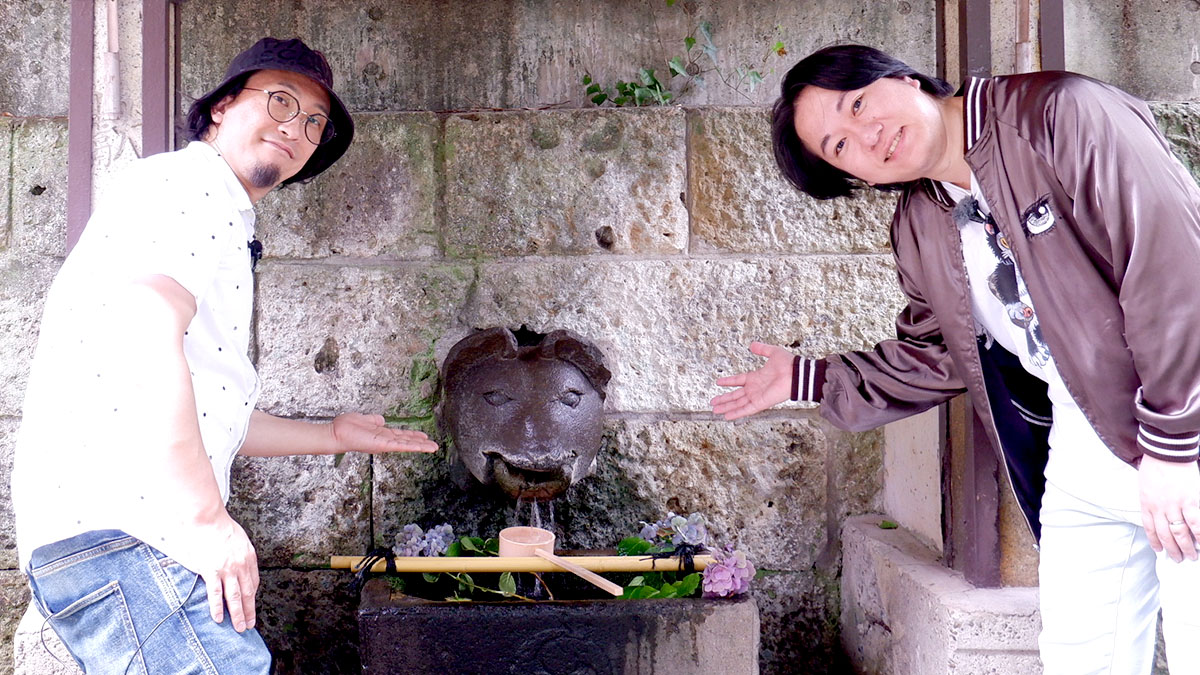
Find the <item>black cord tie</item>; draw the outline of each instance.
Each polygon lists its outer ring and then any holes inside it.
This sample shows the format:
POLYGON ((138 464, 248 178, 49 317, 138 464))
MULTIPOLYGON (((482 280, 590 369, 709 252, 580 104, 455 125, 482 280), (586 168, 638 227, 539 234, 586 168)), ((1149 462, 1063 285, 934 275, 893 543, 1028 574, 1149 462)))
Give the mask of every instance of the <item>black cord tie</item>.
POLYGON ((673 550, 664 552, 651 554, 651 559, 658 560, 678 556, 679 560, 679 566, 678 571, 686 573, 691 573, 696 571, 694 561, 694 556, 706 550, 703 544, 693 545, 682 543, 676 546, 673 550))
POLYGON ((370 550, 360 563, 356 569, 352 567, 354 577, 351 583, 351 592, 357 595, 363 588, 375 564, 382 560, 386 563, 385 574, 396 574, 395 556, 390 548, 378 547, 370 550))

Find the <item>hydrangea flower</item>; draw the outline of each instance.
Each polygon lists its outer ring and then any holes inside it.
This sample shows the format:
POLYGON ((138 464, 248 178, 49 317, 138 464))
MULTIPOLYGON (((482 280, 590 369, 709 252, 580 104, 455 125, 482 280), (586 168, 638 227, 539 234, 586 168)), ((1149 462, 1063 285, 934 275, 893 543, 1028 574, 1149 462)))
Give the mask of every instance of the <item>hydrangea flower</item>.
POLYGON ((425 536, 425 545, 423 549, 423 554, 430 557, 442 555, 455 540, 453 533, 452 528, 449 524, 444 523, 432 529, 425 536))
POLYGON ((692 546, 703 546, 707 540, 706 522, 702 513, 693 513, 687 518, 676 515, 670 519, 671 526, 673 533, 671 541, 676 546, 682 543, 692 546))
POLYGON ((426 532, 419 526, 415 524, 409 524, 404 526, 401 533, 397 535, 393 551, 396 556, 410 557, 419 556, 432 557, 442 555, 454 540, 452 529, 450 525, 444 523, 426 532))
POLYGON ((713 551, 714 563, 706 567, 702 576, 703 598, 730 597, 749 591, 750 580, 755 576, 755 568, 742 551, 727 546, 723 551, 713 551))
POLYGON ((670 538, 673 532, 671 524, 672 520, 678 516, 672 511, 668 511, 667 516, 660 520, 653 523, 641 522, 642 528, 639 534, 640 538, 653 543, 660 539, 664 542, 670 538))

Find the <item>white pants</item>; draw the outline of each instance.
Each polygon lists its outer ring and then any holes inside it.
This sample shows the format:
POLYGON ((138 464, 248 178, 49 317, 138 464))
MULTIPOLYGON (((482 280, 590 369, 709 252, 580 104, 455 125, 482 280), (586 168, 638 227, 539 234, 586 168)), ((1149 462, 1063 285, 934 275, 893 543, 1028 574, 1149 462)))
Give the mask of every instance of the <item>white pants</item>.
POLYGON ((1039 573, 1042 631, 1038 641, 1046 675, 1087 674, 1148 675, 1153 667, 1157 616, 1161 605, 1168 663, 1172 675, 1200 675, 1200 561, 1173 562, 1165 553, 1155 555, 1142 528, 1140 512, 1105 508, 1072 496, 1048 483, 1040 517, 1042 528, 1039 573))

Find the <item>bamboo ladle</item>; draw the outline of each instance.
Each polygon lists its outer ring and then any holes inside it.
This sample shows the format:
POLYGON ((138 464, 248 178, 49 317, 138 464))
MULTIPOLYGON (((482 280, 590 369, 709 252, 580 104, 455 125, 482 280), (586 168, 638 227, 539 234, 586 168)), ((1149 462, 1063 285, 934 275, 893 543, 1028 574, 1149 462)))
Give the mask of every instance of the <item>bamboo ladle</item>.
POLYGON ((548 530, 534 527, 508 527, 499 532, 499 557, 524 557, 537 556, 547 560, 573 573, 614 596, 620 596, 623 591, 622 587, 581 566, 561 558, 553 553, 555 535, 548 530))

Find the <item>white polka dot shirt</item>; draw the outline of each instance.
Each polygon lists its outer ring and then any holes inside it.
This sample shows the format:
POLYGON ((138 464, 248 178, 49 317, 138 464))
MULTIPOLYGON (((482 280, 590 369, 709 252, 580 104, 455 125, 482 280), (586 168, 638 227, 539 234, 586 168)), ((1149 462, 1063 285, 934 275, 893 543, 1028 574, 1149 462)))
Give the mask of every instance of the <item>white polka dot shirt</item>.
POLYGON ((153 519, 154 506, 138 496, 156 477, 128 460, 123 449, 145 421, 137 410, 119 410, 109 404, 124 387, 133 387, 148 374, 137 366, 122 367, 106 362, 106 341, 140 329, 137 325, 113 326, 105 315, 109 289, 148 275, 168 275, 194 296, 197 311, 184 336, 184 350, 192 382, 201 437, 224 501, 229 497, 229 468, 242 443, 260 387, 248 354, 254 284, 248 242, 254 238, 254 215, 250 200, 232 170, 212 147, 195 141, 183 150, 152 156, 130 164, 108 190, 51 287, 44 310, 39 340, 27 390, 12 482, 19 553, 23 567, 33 548, 94 529, 122 529, 168 552, 172 548, 170 527, 153 519))

